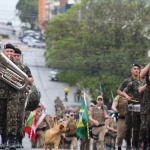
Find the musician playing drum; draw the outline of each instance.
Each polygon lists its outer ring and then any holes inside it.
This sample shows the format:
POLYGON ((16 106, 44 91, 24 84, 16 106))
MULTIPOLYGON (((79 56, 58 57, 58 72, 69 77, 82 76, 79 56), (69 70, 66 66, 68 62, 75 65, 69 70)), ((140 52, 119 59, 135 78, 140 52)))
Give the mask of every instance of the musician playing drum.
POLYGON ((136 104, 140 104, 141 99, 141 95, 138 91, 138 88, 140 83, 139 76, 140 70, 140 66, 137 64, 133 64, 132 69, 131 67, 131 72, 132 76, 129 78, 125 79, 121 85, 120 86, 118 90, 118 94, 124 97, 125 97, 126 100, 128 100, 128 104, 129 110, 128 107, 126 111, 125 122, 126 126, 125 133, 125 137, 127 144, 127 150, 130 150, 131 148, 131 139, 132 137, 132 146, 134 146, 137 150, 140 146, 141 142, 139 138, 139 134, 141 121, 140 116, 140 112, 134 110, 138 110, 138 106, 140 106, 136 104), (133 130, 133 137, 130 136, 132 136, 132 128, 133 130), (130 104, 133 107, 131 108, 130 109, 130 104), (133 101, 132 99, 133 97, 133 101))
MULTIPOLYGON (((0 82, 0 108, 1 112, 0 119, 0 132, 2 139, 1 143, 0 148, 6 148, 7 144, 7 140, 8 138, 8 142, 9 150, 15 150, 16 148, 16 144, 17 126, 17 122, 18 106, 19 90, 16 89, 9 84, 4 81, 2 77, 4 72, 1 71, 8 68, 3 68, 2 65, 0 67, 0 77, 1 75, 0 82)), ((6 44, 4 47, 3 54, 8 58, 13 61, 13 56, 15 51, 15 47, 11 44, 6 44)), ((3 61, 6 59, 2 59, 0 60, 0 64, 4 64, 8 63, 7 61, 3 61)), ((5 71, 8 72, 8 70, 5 71)), ((0 57, 2 58, 2 56, 0 57)), ((10 63, 9 65, 11 65, 10 63)))
MULTIPOLYGON (((25 105, 27 94, 28 90, 29 91, 28 87, 26 87, 26 90, 20 91, 20 94, 18 103, 19 107, 18 108, 18 112, 17 125, 18 125, 17 129, 18 129, 17 131, 16 148, 23 148, 22 141, 22 140, 24 136, 24 124, 25 120, 24 122, 25 112, 25 105)), ((22 54, 20 49, 19 48, 15 48, 14 59, 15 63, 21 70, 27 74, 29 82, 29 85, 32 85, 33 81, 33 78, 30 70, 28 66, 24 65, 21 61, 22 54)))

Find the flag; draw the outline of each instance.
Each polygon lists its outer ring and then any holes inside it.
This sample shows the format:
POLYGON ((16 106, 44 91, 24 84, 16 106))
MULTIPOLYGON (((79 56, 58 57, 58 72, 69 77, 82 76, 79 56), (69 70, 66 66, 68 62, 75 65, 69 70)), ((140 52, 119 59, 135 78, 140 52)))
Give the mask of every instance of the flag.
POLYGON ((77 136, 81 138, 84 138, 87 131, 88 134, 88 138, 89 137, 89 133, 88 122, 88 112, 87 105, 84 97, 82 100, 82 102, 79 113, 79 121, 77 125, 77 136))
POLYGON ((35 141, 36 139, 35 127, 36 125, 36 111, 32 111, 30 114, 28 120, 27 118, 27 122, 25 126, 25 134, 26 132, 29 136, 30 140, 35 141))
POLYGON ((100 94, 102 97, 103 95, 104 89, 102 87, 100 83, 100 90, 99 88, 100 94))
POLYGON ((111 91, 112 100, 114 100, 113 92, 111 91))

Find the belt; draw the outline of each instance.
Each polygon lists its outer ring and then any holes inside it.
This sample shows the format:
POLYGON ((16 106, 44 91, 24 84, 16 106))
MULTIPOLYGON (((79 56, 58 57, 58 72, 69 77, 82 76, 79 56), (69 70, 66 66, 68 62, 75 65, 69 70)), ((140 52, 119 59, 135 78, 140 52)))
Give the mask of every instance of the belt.
POLYGON ((128 104, 128 111, 139 112, 140 112, 140 106, 141 108, 140 104, 128 104))
POLYGON ((93 125, 92 127, 100 127, 106 125, 104 124, 100 124, 97 126, 93 125))
POLYGON ((125 116, 119 116, 118 119, 125 119, 125 116))

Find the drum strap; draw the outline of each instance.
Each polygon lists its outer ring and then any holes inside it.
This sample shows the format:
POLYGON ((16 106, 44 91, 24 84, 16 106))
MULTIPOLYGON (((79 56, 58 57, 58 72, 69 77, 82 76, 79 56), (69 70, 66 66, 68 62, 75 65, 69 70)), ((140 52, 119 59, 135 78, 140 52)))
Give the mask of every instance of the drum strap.
POLYGON ((46 115, 46 114, 43 113, 36 124, 35 129, 35 131, 42 122, 46 115))

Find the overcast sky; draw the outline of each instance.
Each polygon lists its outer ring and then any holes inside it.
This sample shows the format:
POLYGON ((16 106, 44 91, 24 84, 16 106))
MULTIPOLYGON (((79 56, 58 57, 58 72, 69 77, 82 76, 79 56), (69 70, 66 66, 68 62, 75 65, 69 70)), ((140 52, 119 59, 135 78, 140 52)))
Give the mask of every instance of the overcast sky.
POLYGON ((20 24, 19 17, 18 19, 15 15, 15 7, 17 3, 19 0, 0 0, 0 22, 3 22, 8 23, 6 22, 11 21, 14 26, 20 26, 20 24))

